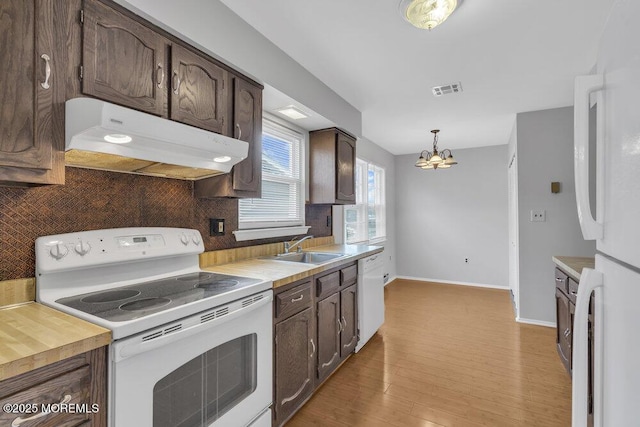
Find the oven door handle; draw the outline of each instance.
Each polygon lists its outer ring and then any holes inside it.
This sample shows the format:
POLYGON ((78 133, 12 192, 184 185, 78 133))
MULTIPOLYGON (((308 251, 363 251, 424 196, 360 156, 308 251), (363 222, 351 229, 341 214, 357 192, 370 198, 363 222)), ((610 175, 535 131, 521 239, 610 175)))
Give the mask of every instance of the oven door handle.
MULTIPOLYGON (((165 346, 179 340, 195 335, 239 317, 244 316, 266 305, 270 305, 273 299, 272 293, 270 291, 269 294, 260 300, 226 315, 208 321, 196 323, 187 327, 144 342, 140 336, 130 340, 122 340, 126 342, 116 342, 112 345, 113 351, 114 361, 117 362, 130 357, 165 346)), ((200 314, 193 317, 200 317, 200 314)))

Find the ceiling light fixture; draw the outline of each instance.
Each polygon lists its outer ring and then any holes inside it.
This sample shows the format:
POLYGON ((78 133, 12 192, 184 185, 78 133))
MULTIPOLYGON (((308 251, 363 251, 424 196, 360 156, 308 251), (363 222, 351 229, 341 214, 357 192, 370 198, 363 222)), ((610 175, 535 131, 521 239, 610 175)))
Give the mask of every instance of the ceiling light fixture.
POLYGON ((439 152, 437 147, 439 129, 430 130, 434 134, 433 149, 433 153, 426 150, 421 151, 418 161, 414 165, 423 169, 428 169, 449 168, 457 163, 454 158, 450 149, 445 149, 439 152))
POLYGON ((461 0, 401 0, 399 7, 404 19, 416 27, 422 29, 426 29, 430 30, 444 22, 454 11, 458 5, 463 1, 461 0))
POLYGON ((298 108, 292 105, 291 105, 275 110, 278 112, 294 120, 305 119, 303 118, 308 118, 309 116, 298 108))

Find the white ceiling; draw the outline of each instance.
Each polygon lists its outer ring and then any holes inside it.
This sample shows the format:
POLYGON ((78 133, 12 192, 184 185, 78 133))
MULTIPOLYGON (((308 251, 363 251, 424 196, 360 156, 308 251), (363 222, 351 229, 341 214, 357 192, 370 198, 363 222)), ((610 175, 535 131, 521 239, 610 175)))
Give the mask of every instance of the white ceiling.
MULTIPOLYGON (((429 32, 415 28, 403 20, 398 10, 399 0, 221 0, 232 10, 356 108, 362 112, 363 136, 394 154, 416 153, 431 146, 431 129, 440 128, 440 148, 462 148, 506 144, 513 126, 515 113, 573 105, 573 77, 589 72, 595 61, 598 41, 613 0, 465 0, 445 23, 429 32), (463 84, 463 93, 435 98, 430 87, 459 81, 463 84)), ((270 93, 265 93, 265 105, 280 103, 268 99, 270 93)))

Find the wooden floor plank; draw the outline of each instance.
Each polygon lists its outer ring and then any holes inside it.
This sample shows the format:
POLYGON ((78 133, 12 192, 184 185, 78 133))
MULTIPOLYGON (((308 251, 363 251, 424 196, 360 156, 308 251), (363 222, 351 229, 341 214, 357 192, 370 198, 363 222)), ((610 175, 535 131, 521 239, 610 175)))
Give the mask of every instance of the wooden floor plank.
POLYGON ((385 288, 385 324, 361 351, 353 356, 318 390, 314 396, 290 421, 286 426, 422 426, 469 427, 532 426, 565 427, 571 425, 571 381, 560 361, 555 349, 555 329, 515 323, 508 291, 403 280, 396 280, 385 288))

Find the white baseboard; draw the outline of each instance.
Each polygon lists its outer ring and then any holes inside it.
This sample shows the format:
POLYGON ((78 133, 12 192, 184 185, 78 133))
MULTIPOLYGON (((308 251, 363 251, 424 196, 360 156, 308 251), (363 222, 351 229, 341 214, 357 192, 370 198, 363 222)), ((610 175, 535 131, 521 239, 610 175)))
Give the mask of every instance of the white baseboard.
POLYGON ((486 288, 505 290, 509 290, 509 286, 504 286, 488 284, 484 284, 468 282, 454 281, 435 279, 407 276, 397 276, 396 279, 402 279, 420 281, 439 283, 446 284, 459 285, 486 288))
POLYGON ((556 323, 554 322, 544 321, 532 319, 528 319, 519 317, 516 317, 516 321, 520 323, 528 324, 547 327, 554 328, 556 328, 556 323))
POLYGON ((399 277, 395 276, 391 278, 383 285, 386 286, 391 283, 399 277))

